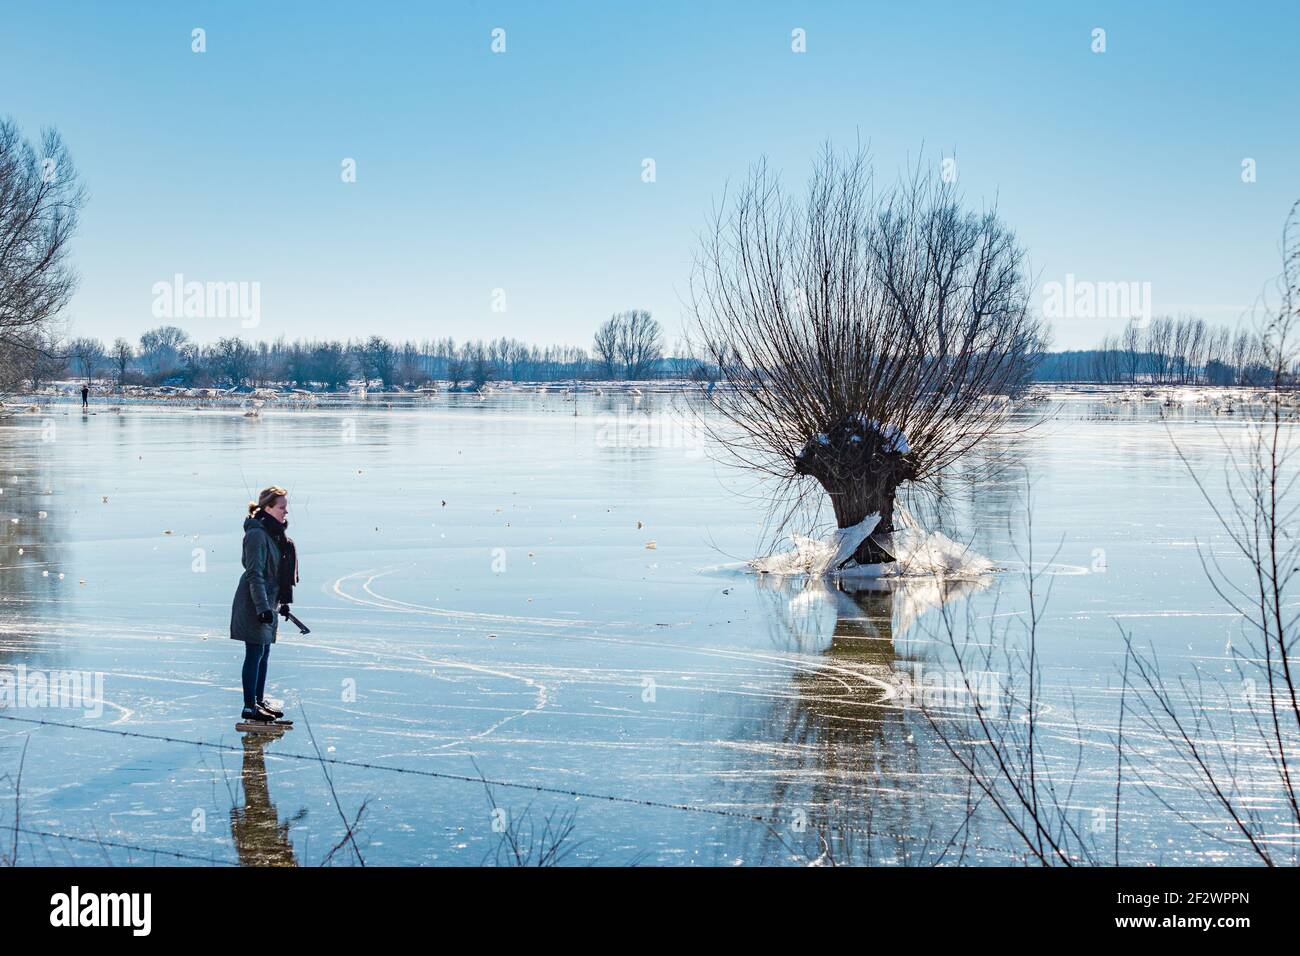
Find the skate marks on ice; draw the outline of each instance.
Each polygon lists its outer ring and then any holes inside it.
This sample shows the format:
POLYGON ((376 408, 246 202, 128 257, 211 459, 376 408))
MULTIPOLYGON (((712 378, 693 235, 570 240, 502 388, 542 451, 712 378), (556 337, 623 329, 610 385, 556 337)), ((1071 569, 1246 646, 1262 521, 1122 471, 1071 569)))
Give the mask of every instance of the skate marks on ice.
MULTIPOLYGON (((219 683, 214 677, 204 677, 194 664, 170 659, 165 662, 176 670, 164 673, 116 664, 124 643, 138 641, 179 640, 174 628, 163 629, 124 622, 98 621, 0 618, 0 672, 9 683, 5 697, 41 695, 42 711, 52 708, 67 713, 81 713, 112 726, 136 722, 154 703, 165 702, 170 706, 180 706, 219 683), (71 668, 66 649, 68 645, 94 648, 98 657, 78 659, 71 668), (140 688, 156 688, 155 694, 141 693, 140 688), (75 701, 64 700, 72 689, 75 701), (37 683, 48 685, 38 692, 37 683)), ((13 710, 28 714, 34 704, 29 698, 13 710)), ((1 699, 0 710, 7 709, 1 699)))
POLYGON ((504 676, 537 689, 537 699, 481 731, 448 739, 439 750, 453 751, 467 741, 481 741, 508 723, 516 724, 508 741, 511 747, 662 753, 664 748, 711 751, 755 747, 755 741, 733 741, 730 726, 737 721, 759 725, 764 721, 762 703, 808 695, 814 682, 825 699, 864 707, 892 701, 898 686, 882 668, 867 662, 843 662, 783 646, 759 649, 702 644, 701 629, 688 629, 683 640, 666 639, 662 628, 652 624, 606 623, 461 611, 390 598, 378 583, 397 571, 364 570, 339 577, 332 593, 361 609, 386 612, 398 618, 385 626, 410 634, 384 644, 428 667, 457 667, 469 674, 504 676), (652 678, 658 693, 671 695, 650 707, 640 695, 646 680, 652 678), (448 638, 435 649, 417 646, 431 625, 448 638), (547 721, 520 723, 523 717, 538 717, 562 694, 564 703, 547 721), (667 738, 628 732, 626 726, 663 727, 667 738), (573 730, 561 730, 559 721, 580 720, 573 730), (489 626, 495 641, 476 645, 489 626), (451 646, 464 647, 466 657, 447 655, 451 646), (799 685, 791 680, 799 675, 816 679, 799 685))
MULTIPOLYGON (((331 588, 342 604, 323 604, 312 616, 324 625, 309 638, 288 640, 281 664, 310 679, 313 670, 363 672, 369 717, 318 694, 331 680, 306 691, 316 728, 349 759, 419 766, 422 756, 460 760, 478 750, 488 774, 528 785, 572 784, 596 792, 629 796, 627 780, 640 780, 636 793, 660 802, 772 816, 790 802, 831 800, 872 787, 862 774, 846 770, 854 726, 871 727, 897 692, 883 662, 858 652, 865 642, 836 636, 829 648, 819 635, 794 641, 732 629, 594 621, 445 609, 412 601, 400 569, 343 574, 331 588), (637 707, 641 678, 648 673, 659 681, 660 704, 637 707), (770 782, 776 789, 751 789, 745 781, 770 782), (822 762, 828 747, 841 753, 841 760, 822 762)), ((117 681, 146 668, 139 647, 167 665, 137 676, 159 688, 143 696, 132 679, 125 699, 142 706, 123 716, 133 724, 210 722, 213 704, 234 696, 232 674, 218 665, 225 635, 200 628, 146 627, 97 615, 95 622, 61 622, 117 681), (160 703, 172 681, 186 682, 169 709, 160 703)), ((157 787, 174 786, 179 771, 191 794, 222 779, 218 767, 197 764, 184 748, 135 742, 129 769, 107 752, 90 785, 83 768, 59 808, 64 814, 91 789, 104 788, 147 765, 157 787)), ((632 827, 645 832, 657 858, 666 861, 706 838, 710 846, 750 823, 683 825, 646 819, 637 812, 588 809, 585 820, 602 852, 614 855, 632 827)), ((178 846, 165 831, 166 814, 131 815, 132 834, 143 844, 178 846)), ((291 768, 280 776, 296 800, 313 800, 311 774, 291 768)), ((390 799, 407 814, 424 805, 423 786, 391 790, 390 799)), ((388 831, 397 859, 414 860, 427 845, 388 831)), ((73 814, 73 830, 91 832, 102 804, 92 801, 73 814)), ((349 779, 358 799, 377 786, 372 774, 349 779)), ((437 819, 462 827, 474 812, 452 809, 437 819)), ((812 607, 818 599, 800 592, 791 613, 812 607)), ((830 603, 818 613, 841 616, 830 603)))
MULTIPOLYGON (((390 590, 409 585, 396 569, 372 569, 339 576, 331 591, 366 614, 366 629, 373 630, 376 611, 390 618, 381 625, 393 635, 384 644, 429 662, 437 660, 473 665, 470 673, 508 673, 546 687, 547 702, 516 713, 511 733, 498 740, 489 761, 510 775, 545 782, 580 779, 587 788, 613 791, 625 779, 640 779, 642 792, 660 800, 777 819, 786 799, 830 800, 872 787, 869 774, 842 769, 856 760, 845 752, 842 767, 819 762, 829 739, 847 743, 857 732, 786 735, 788 715, 797 714, 803 727, 873 727, 881 721, 881 710, 900 712, 899 683, 886 654, 862 650, 869 642, 831 636, 833 622, 819 632, 794 624, 797 635, 761 632, 771 620, 797 617, 816 603, 821 618, 870 618, 878 627, 877 642, 889 643, 895 625, 876 621, 881 606, 899 607, 898 621, 904 630, 942 594, 922 596, 920 582, 894 583, 879 590, 866 612, 851 602, 837 604, 833 593, 792 592, 777 615, 766 613, 765 595, 751 594, 758 613, 752 622, 712 631, 698 620, 665 630, 653 624, 559 620, 553 617, 460 611, 390 596, 390 590), (654 676, 659 696, 656 704, 636 706, 645 674, 654 676), (781 782, 775 793, 751 788, 754 781, 781 782), (497 640, 480 642, 489 627, 497 640), (438 649, 428 647, 431 626, 438 649)), ((663 832, 665 860, 682 848, 663 832)), ((867 629, 849 622, 837 630, 866 637, 867 629)), ((709 837, 711 844, 732 842, 719 832, 709 837)))

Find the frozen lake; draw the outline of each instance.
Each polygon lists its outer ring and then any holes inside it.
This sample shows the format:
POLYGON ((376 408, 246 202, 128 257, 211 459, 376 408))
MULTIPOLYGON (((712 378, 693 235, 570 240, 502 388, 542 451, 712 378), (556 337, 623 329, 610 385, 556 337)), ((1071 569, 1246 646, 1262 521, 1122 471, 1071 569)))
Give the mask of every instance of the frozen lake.
MULTIPOLYGON (((263 412, 124 405, 119 412, 60 403, 1 421, 0 669, 102 675, 102 709, 10 706, 1 713, 0 739, 0 830, 11 825, 22 748, 20 862, 323 862, 364 804, 355 843, 368 864, 427 865, 502 862, 502 831, 572 825, 564 863, 716 865, 798 863, 823 857, 856 863, 1009 863, 1022 853, 983 809, 965 829, 970 788, 931 725, 900 689, 951 671, 940 603, 971 642, 1025 618, 1027 474, 1032 501, 1034 565, 1051 589, 1038 629, 1046 746, 1085 755, 1070 802, 1084 820, 1114 821, 1114 754, 1102 745, 1116 719, 1124 649, 1116 623, 1156 651, 1166 672, 1236 679, 1223 654, 1239 623, 1207 581, 1196 546, 1221 547, 1223 536, 1174 449, 1171 436, 1212 483, 1221 481, 1223 433, 1244 427, 1204 406, 1122 405, 1076 394, 1017 413, 1025 423, 1054 407, 1055 417, 1008 445, 1017 467, 954 505, 944 527, 1002 568, 988 579, 942 590, 931 583, 857 593, 756 576, 735 566, 765 549, 766 515, 753 480, 718 461, 674 421, 670 396, 579 396, 528 393, 263 412), (242 647, 227 639, 244 513, 251 493, 271 483, 287 486, 302 575, 295 610, 313 633, 282 627, 270 660, 270 692, 299 724, 283 737, 242 739, 235 731, 242 647)), ((1181 863, 1247 859, 1231 841, 1188 833, 1152 795, 1132 787, 1123 801, 1124 862, 1181 863)), ((354 863, 357 850, 342 847, 332 861, 354 863)))

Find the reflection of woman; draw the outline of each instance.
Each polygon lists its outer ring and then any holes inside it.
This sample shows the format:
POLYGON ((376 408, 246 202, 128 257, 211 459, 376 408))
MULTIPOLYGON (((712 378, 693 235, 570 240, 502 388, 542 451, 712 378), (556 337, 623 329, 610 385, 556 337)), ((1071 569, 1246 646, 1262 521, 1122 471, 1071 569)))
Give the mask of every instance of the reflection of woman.
POLYGON ((277 623, 273 608, 278 604, 283 614, 293 599, 292 588, 298 582, 296 548, 287 535, 287 490, 272 485, 260 492, 257 502, 250 502, 248 516, 245 521, 242 554, 243 572, 232 604, 231 638, 245 642, 245 658, 242 672, 243 706, 241 717, 244 721, 270 722, 284 715, 269 706, 264 697, 270 646, 276 642, 277 623))
POLYGON ((268 741, 278 734, 245 734, 242 776, 244 795, 244 808, 232 807, 230 812, 232 835, 241 866, 296 866, 297 862, 289 834, 290 824, 280 822, 270 797, 263 748, 268 741))

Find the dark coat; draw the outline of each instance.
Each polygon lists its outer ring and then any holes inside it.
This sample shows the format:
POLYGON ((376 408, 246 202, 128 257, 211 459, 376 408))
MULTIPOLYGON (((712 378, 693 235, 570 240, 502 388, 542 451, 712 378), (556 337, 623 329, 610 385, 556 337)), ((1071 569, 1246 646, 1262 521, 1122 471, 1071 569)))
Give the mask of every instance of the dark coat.
POLYGON ((278 599, 280 553, 275 541, 256 518, 250 517, 245 521, 242 553, 243 573, 240 579, 232 605, 231 626, 231 639, 257 644, 272 644, 276 642, 279 616, 275 614, 278 599), (259 612, 272 611, 272 624, 263 624, 258 621, 259 612))

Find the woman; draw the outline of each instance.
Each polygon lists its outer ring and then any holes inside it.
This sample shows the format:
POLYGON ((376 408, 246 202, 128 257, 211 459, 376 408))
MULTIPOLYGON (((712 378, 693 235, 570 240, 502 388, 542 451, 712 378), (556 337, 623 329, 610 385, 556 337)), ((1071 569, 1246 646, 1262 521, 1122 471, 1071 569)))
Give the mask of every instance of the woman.
POLYGON ((242 673, 244 703, 241 719, 245 721, 270 722, 283 717, 283 712, 268 706, 264 698, 270 647, 276 641, 277 621, 273 609, 278 604, 283 615, 293 600, 292 588, 299 581, 295 545, 287 536, 287 490, 275 485, 260 491, 257 502, 249 502, 249 514, 245 521, 242 554, 243 571, 232 606, 231 638, 245 642, 246 650, 242 673))

